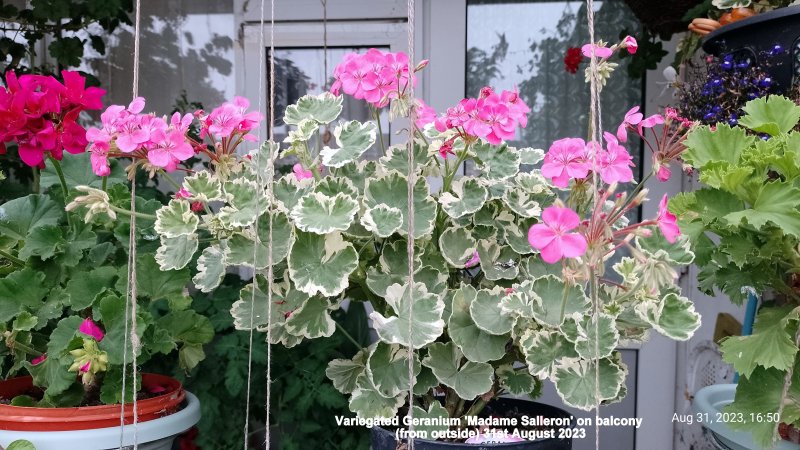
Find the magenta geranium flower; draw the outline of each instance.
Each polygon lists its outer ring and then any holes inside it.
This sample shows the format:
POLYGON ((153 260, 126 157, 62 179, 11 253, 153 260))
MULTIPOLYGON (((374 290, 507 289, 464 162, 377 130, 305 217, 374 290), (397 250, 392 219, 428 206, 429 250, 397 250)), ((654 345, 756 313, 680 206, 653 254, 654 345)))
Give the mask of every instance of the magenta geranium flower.
POLYGON ((297 180, 300 180, 313 177, 313 173, 311 170, 305 169, 299 162, 293 166, 293 172, 297 180))
POLYGON ((47 354, 45 353, 31 360, 31 364, 35 366, 40 364, 44 362, 46 360, 47 356, 47 354))
POLYGON ((610 48, 591 43, 582 46, 582 53, 586 58, 591 58, 593 54, 599 58, 606 59, 612 56, 613 52, 610 48))
POLYGON ((579 138, 566 138, 554 142, 545 156, 541 171, 542 175, 551 179, 556 186, 564 188, 568 187, 570 179, 583 179, 589 174, 590 166, 586 159, 586 144, 584 140, 579 138))
POLYGON ((101 328, 90 318, 86 318, 81 324, 78 330, 81 333, 90 336, 96 340, 94 341, 100 342, 104 339, 105 334, 101 328))
POLYGON ((480 260, 479 255, 477 251, 474 251, 470 259, 465 262, 465 268, 469 268, 474 267, 480 264, 480 260))
POLYGON ((638 43, 636 39, 629 35, 622 40, 621 47, 626 49, 631 54, 635 54, 638 48, 638 43))
POLYGON ((627 130, 628 126, 633 127, 637 125, 641 122, 643 118, 643 114, 639 112, 640 108, 639 106, 635 106, 626 113, 622 122, 619 126, 617 130, 616 136, 619 141, 623 143, 627 142, 627 130))
POLYGON ((434 122, 437 116, 436 111, 432 107, 428 105, 422 100, 417 100, 418 104, 416 109, 417 117, 415 123, 417 127, 421 129, 430 123, 434 122))
POLYGON ((659 204, 659 212, 657 218, 657 223, 660 230, 669 243, 674 243, 681 232, 679 227, 677 224, 677 217, 668 210, 668 199, 665 193, 659 204))
POLYGON ((178 163, 194 156, 194 151, 191 145, 186 142, 184 135, 180 130, 173 130, 167 133, 159 130, 153 134, 152 141, 155 145, 149 149, 147 156, 151 164, 157 167, 161 167, 168 171, 174 171, 178 163))
POLYGON ((616 138, 612 134, 605 132, 604 136, 607 143, 607 150, 601 153, 599 158, 600 166, 599 171, 603 182, 608 184, 629 182, 633 180, 633 174, 631 169, 634 165, 632 158, 625 147, 619 144, 616 138))
POLYGON ((588 245, 584 236, 577 232, 569 232, 579 226, 580 220, 578 214, 568 208, 552 206, 545 209, 542 215, 543 223, 534 225, 529 229, 528 240, 532 247, 540 250, 542 258, 545 262, 552 264, 564 258, 575 258, 583 255, 586 251, 588 245))

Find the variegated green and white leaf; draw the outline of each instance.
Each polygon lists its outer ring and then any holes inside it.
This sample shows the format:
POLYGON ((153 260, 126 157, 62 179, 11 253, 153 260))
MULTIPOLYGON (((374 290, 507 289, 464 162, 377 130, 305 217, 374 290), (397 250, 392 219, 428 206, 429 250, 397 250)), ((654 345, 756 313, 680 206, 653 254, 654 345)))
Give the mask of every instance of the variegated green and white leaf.
MULTIPOLYGON (((408 175, 408 148, 407 144, 389 146, 386 152, 386 155, 380 158, 380 164, 386 172, 394 170, 405 176, 408 175)), ((415 166, 418 172, 429 160, 426 147, 418 139, 414 145, 415 166)))
POLYGON ((549 188, 546 180, 543 176, 537 173, 526 172, 515 175, 515 186, 504 193, 503 202, 516 214, 527 218, 540 217, 543 207, 550 205, 556 197, 549 188))
POLYGON ((197 201, 205 203, 222 200, 222 186, 219 180, 206 170, 202 170, 183 179, 183 185, 190 195, 189 201, 197 201))
POLYGON ((393 284, 387 288, 385 300, 395 314, 394 316, 385 317, 377 312, 373 312, 369 315, 373 322, 373 327, 382 341, 391 344, 398 344, 419 349, 430 343, 434 342, 443 332, 445 324, 442 315, 444 308, 444 304, 440 297, 427 291, 426 287, 423 283, 415 282, 413 288, 408 285, 393 284))
POLYGON ((295 128, 289 130, 287 137, 282 141, 285 143, 306 143, 319 129, 319 122, 311 118, 307 118, 300 121, 295 128))
POLYGON ((248 226, 254 223, 256 219, 268 209, 268 201, 264 198, 263 191, 258 188, 256 182, 242 178, 237 178, 224 184, 225 195, 228 205, 221 208, 218 215, 221 222, 233 227, 243 227, 248 226))
MULTIPOLYGON (((408 227, 407 222, 408 197, 401 194, 407 192, 407 184, 406 177, 396 172, 392 172, 382 177, 366 180, 365 197, 365 206, 370 209, 380 204, 395 208, 403 212, 403 225, 400 230, 401 234, 407 234, 408 227)), ((414 187, 414 209, 415 215, 414 236, 417 240, 433 232, 437 209, 437 202, 430 196, 427 181, 419 176, 414 187)))
POLYGON ((536 223, 536 219, 532 218, 523 219, 520 224, 513 222, 501 222, 503 225, 504 237, 507 244, 517 253, 521 255, 529 254, 534 252, 534 248, 530 244, 528 240, 528 232, 531 226, 536 223))
POLYGON ((290 215, 298 229, 318 234, 325 234, 335 231, 346 231, 350 226, 359 208, 356 201, 342 192, 331 197, 324 194, 315 192, 307 195, 301 199, 292 211, 290 215))
POLYGON ((430 389, 435 387, 440 384, 431 370, 431 369, 425 366, 422 366, 420 372, 417 376, 417 381, 415 385, 413 391, 415 395, 424 395, 428 393, 430 389))
POLYGON ((454 291, 448 325, 448 334, 452 340, 470 361, 479 362, 490 362, 501 358, 506 354, 505 347, 509 339, 507 335, 494 335, 481 330, 475 323, 470 314, 470 306, 477 296, 477 292, 471 285, 462 285, 460 289, 454 291))
POLYGON ((472 258, 477 246, 477 243, 470 233, 465 228, 457 227, 450 227, 443 232, 439 238, 439 247, 442 255, 448 264, 456 268, 464 268, 467 261, 472 258))
POLYGON ((199 223, 199 219, 195 213, 191 211, 189 202, 185 200, 173 199, 165 206, 160 208, 156 213, 157 218, 154 225, 156 231, 162 236, 169 238, 173 238, 184 235, 190 235, 194 234, 199 223))
POLYGON ((518 150, 520 154, 520 164, 533 165, 537 164, 543 160, 545 153, 543 149, 537 149, 528 147, 526 148, 522 148, 518 150))
POLYGON ((496 373, 501 387, 512 395, 519 396, 526 395, 532 392, 536 387, 536 381, 530 374, 523 371, 514 370, 513 365, 505 365, 497 368, 496 373))
POLYGON ((537 307, 540 308, 541 298, 530 288, 531 280, 526 280, 522 285, 511 292, 503 296, 500 300, 500 307, 504 314, 510 315, 514 317, 521 317, 530 319, 534 317, 534 311, 537 307))
POLYGON ((335 359, 330 362, 326 369, 326 376, 332 381, 335 388, 340 392, 344 394, 350 394, 356 387, 356 383, 359 376, 364 372, 366 365, 367 351, 363 348, 351 359, 335 359))
POLYGON ((224 243, 220 246, 215 244, 204 249, 197 263, 198 272, 192 279, 196 287, 205 293, 213 291, 220 283, 226 272, 227 256, 228 250, 224 243))
POLYGON ((570 361, 556 368, 553 378, 557 392, 567 405, 583 410, 590 410, 596 407, 600 402, 616 398, 624 382, 626 370, 618 365, 609 358, 599 360, 599 370, 597 362, 579 359, 570 361), (594 382, 599 378, 599 386, 594 382), (595 395, 599 390, 599 396, 595 395))
POLYGON ((498 146, 493 145, 480 141, 472 147, 478 163, 478 168, 484 172, 487 178, 495 180, 505 180, 514 176, 519 172, 520 154, 516 149, 505 144, 498 146))
POLYGON ((683 341, 688 340, 701 325, 701 317, 695 310, 693 303, 688 299, 673 293, 669 293, 660 300, 647 300, 636 305, 635 310, 638 316, 651 325, 660 333, 673 339, 683 341))
POLYGON ((565 284, 563 280, 553 275, 536 278, 530 286, 529 294, 534 293, 541 298, 541 303, 534 308, 534 316, 536 320, 544 324, 555 327, 559 327, 566 317, 575 313, 585 313, 589 308, 591 303, 580 286, 576 285, 565 284))
POLYGON ((577 358, 578 356, 573 343, 569 342, 562 334, 557 331, 547 330, 538 330, 525 333, 520 340, 520 346, 524 354, 529 371, 533 375, 542 379, 552 377, 556 367, 564 361, 577 358))
POLYGON ((352 393, 349 403, 349 409, 361 418, 374 418, 378 417, 391 418, 396 416, 399 408, 405 401, 406 396, 402 393, 395 397, 387 398, 381 395, 369 380, 366 373, 362 373, 357 379, 356 386, 352 393))
POLYGON ((370 179, 375 177, 378 171, 378 167, 375 161, 370 161, 363 160, 356 162, 347 164, 337 169, 337 176, 346 178, 352 182, 353 186, 357 189, 359 193, 363 194, 366 184, 366 180, 370 179))
POLYGON ((504 279, 512 280, 516 278, 518 274, 520 256, 508 246, 501 246, 496 242, 487 240, 483 240, 478 243, 478 253, 480 260, 481 267, 487 280, 494 281, 504 279))
POLYGON ((415 422, 419 420, 420 424, 414 426, 414 432, 424 432, 428 439, 432 439, 433 433, 444 433, 450 428, 446 425, 441 425, 449 416, 448 412, 437 400, 430 403, 427 411, 420 407, 415 405, 413 415, 415 422))
POLYGON ((409 352, 407 347, 387 344, 379 341, 372 348, 366 364, 366 373, 376 390, 385 397, 393 397, 407 391, 410 383, 416 383, 416 376, 420 371, 420 362, 415 352, 411 353, 413 368, 414 379, 409 381, 409 352))
POLYGON ((575 313, 567 318, 566 322, 561 327, 562 332, 567 339, 575 345, 575 349, 580 357, 586 359, 600 359, 610 356, 619 343, 619 334, 616 328, 615 317, 599 312, 597 322, 594 315, 584 315, 580 313, 575 313))
POLYGON ((318 192, 330 197, 333 197, 340 193, 342 193, 353 198, 358 198, 359 194, 359 191, 354 184, 349 178, 340 176, 336 177, 332 177, 328 176, 319 181, 314 188, 314 192, 318 192))
POLYGON ((439 200, 444 211, 452 218, 459 218, 476 212, 481 209, 488 197, 488 191, 474 178, 461 178, 452 183, 452 192, 446 192, 441 195, 439 200))
POLYGON ((379 204, 372 208, 367 209, 360 221, 364 228, 370 231, 379 237, 384 238, 389 237, 401 228, 403 224, 403 214, 399 209, 382 204, 379 204))
POLYGON ((327 299, 317 296, 307 300, 300 308, 296 310, 286 319, 285 326, 286 331, 291 334, 297 336, 301 336, 308 339, 314 339, 320 337, 330 337, 336 329, 336 324, 330 315, 329 310, 330 305, 327 299))
MULTIPOLYGON (((228 264, 253 267, 254 263, 258 270, 268 267, 268 245, 270 233, 269 213, 265 213, 260 218, 258 224, 258 243, 252 238, 255 230, 251 228, 234 234, 227 240, 228 248, 228 264)), ((276 265, 284 260, 294 240, 294 235, 291 224, 285 214, 281 212, 273 212, 272 217, 272 264, 276 265)))
POLYGON ((694 260, 695 255, 691 250, 691 244, 689 241, 689 236, 683 235, 679 236, 674 243, 669 243, 660 231, 656 230, 647 237, 639 236, 635 239, 636 246, 647 255, 664 262, 674 265, 686 265, 691 264, 694 260))
POLYGON ((182 235, 172 238, 161 235, 160 240, 161 244, 156 253, 155 259, 162 271, 182 269, 191 261, 198 248, 198 238, 197 234, 192 234, 188 235, 182 235))
POLYGON ((341 234, 337 232, 323 236, 316 234, 298 231, 288 257, 289 274, 297 289, 310 295, 314 295, 318 292, 327 297, 338 295, 348 286, 348 276, 358 267, 358 256, 352 244, 343 240, 341 234))
POLYGON ((421 363, 430 368, 441 383, 453 389, 459 397, 465 400, 471 400, 491 390, 494 379, 494 369, 490 364, 468 361, 462 365, 463 352, 452 342, 444 343, 437 342, 428 346, 428 353, 421 363))
POLYGON ((276 200, 277 207, 282 211, 288 214, 298 203, 301 198, 314 190, 314 180, 307 178, 298 180, 292 173, 283 177, 274 184, 273 189, 273 194, 276 200))
POLYGON ((502 287, 498 286, 491 290, 483 289, 478 291, 475 300, 470 303, 470 314, 475 323, 481 330, 494 335, 504 335, 510 332, 514 324, 514 316, 504 313, 501 308, 500 301, 505 294, 502 287))
POLYGON ((559 278, 562 274, 562 266, 557 264, 551 264, 545 263, 539 256, 532 256, 523 259, 521 266, 521 274, 528 280, 533 280, 548 275, 553 275, 559 278))
POLYGON ((285 322, 287 317, 291 315, 309 299, 308 295, 290 287, 282 290, 273 289, 271 306, 267 295, 268 284, 266 279, 260 275, 256 276, 257 286, 252 283, 245 286, 240 292, 240 299, 233 303, 230 311, 234 321, 234 327, 238 330, 244 330, 259 329, 269 324, 282 326, 285 322), (268 312, 271 312, 271 320, 268 320, 268 312))
POLYGON ((334 131, 334 137, 339 148, 332 148, 327 146, 322 149, 320 154, 324 165, 330 167, 338 168, 348 163, 357 161, 375 142, 377 135, 376 126, 374 122, 361 123, 357 121, 350 121, 337 126, 334 131))
POLYGON ((303 120, 310 119, 322 124, 326 124, 332 122, 338 117, 342 110, 343 97, 334 95, 327 91, 317 95, 304 95, 294 104, 286 107, 284 118, 284 123, 292 125, 297 125, 303 120))

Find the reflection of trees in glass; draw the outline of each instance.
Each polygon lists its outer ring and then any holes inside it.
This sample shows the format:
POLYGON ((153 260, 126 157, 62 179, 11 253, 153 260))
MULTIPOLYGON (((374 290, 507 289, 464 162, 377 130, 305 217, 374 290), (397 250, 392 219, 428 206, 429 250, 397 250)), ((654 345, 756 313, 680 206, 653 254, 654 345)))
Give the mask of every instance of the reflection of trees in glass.
MULTIPOLYGON (((306 74, 289 59, 280 57, 276 55, 275 60, 275 114, 277 125, 282 125, 284 113, 287 105, 295 103, 299 98, 308 93, 311 86, 311 77, 306 74)), ((267 86, 269 86, 269 80, 267 80, 267 86)))
POLYGON ((473 46, 467 50, 467 84, 466 88, 467 92, 467 96, 477 96, 479 90, 485 86, 491 86, 493 82, 502 78, 503 76, 498 66, 500 62, 506 58, 508 47, 508 42, 504 33, 497 33, 499 41, 491 49, 491 53, 473 46))

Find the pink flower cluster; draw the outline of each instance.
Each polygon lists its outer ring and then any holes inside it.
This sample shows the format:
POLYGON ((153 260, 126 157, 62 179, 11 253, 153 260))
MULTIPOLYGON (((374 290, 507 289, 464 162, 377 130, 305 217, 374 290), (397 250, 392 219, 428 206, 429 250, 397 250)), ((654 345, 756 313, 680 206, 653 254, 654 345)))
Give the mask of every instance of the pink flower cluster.
POLYGON ((162 168, 168 172, 176 170, 180 162, 184 161, 201 152, 205 153, 215 160, 222 154, 232 154, 239 142, 258 140, 248 133, 259 125, 263 117, 259 112, 248 112, 249 104, 248 100, 242 97, 235 97, 233 101, 225 103, 206 114, 201 110, 183 115, 176 112, 169 119, 142 112, 146 101, 139 96, 126 107, 119 105, 110 105, 101 116, 102 128, 91 127, 86 133, 86 138, 90 142, 91 162, 94 173, 100 176, 110 175, 109 157, 130 157, 147 161, 153 167, 162 168), (210 152, 206 146, 187 135, 189 129, 195 117, 199 119, 201 137, 210 139, 215 152, 210 152))
MULTIPOLYGON (((372 48, 363 54, 353 53, 347 53, 334 70, 335 80, 330 90, 335 96, 343 92, 358 99, 362 99, 378 109, 387 106, 391 98, 397 98, 404 92, 409 80, 409 56, 403 52, 391 53, 372 48)), ((415 77, 413 83, 417 84, 415 77)), ((424 61, 419 68, 423 67, 424 61)))
POLYGON ((103 89, 85 86, 86 79, 77 72, 62 71, 63 84, 52 76, 36 75, 23 75, 18 78, 12 70, 6 74, 7 88, 0 88, 0 155, 6 152, 5 142, 17 142, 19 155, 22 161, 29 166, 43 168, 45 157, 49 156, 61 161, 64 150, 72 154, 83 153, 86 147, 85 129, 77 123, 80 113, 85 110, 98 110, 102 108, 101 97, 106 93, 103 89))
POLYGON ((597 171, 605 184, 632 182, 633 174, 631 169, 634 165, 631 156, 615 137, 609 133, 604 134, 607 145, 605 150, 596 142, 587 143, 581 138, 568 138, 559 140, 553 143, 545 156, 542 168, 542 175, 551 179, 554 185, 563 188, 568 187, 571 179, 580 180, 586 179, 593 170, 592 157, 596 163, 597 171))
MULTIPOLYGON (((499 145, 502 141, 514 139, 517 126, 525 128, 527 124, 527 115, 531 110, 519 96, 517 90, 509 91, 505 90, 498 94, 489 87, 483 87, 478 98, 469 98, 461 100, 456 106, 448 108, 446 113, 432 121, 438 131, 456 130, 461 137, 466 140, 481 138, 494 145, 499 145)), ((420 119, 431 120, 431 113, 425 108, 421 108, 420 119)))

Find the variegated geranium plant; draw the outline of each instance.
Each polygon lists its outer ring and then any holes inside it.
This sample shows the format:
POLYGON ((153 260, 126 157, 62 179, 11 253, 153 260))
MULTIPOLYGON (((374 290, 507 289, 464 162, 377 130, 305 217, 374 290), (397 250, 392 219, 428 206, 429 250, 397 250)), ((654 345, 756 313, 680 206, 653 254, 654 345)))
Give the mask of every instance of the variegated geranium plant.
MULTIPOLYGON (((527 122, 528 108, 515 91, 494 92, 489 87, 437 117, 430 107, 408 96, 408 59, 403 53, 370 52, 350 55, 337 67, 332 92, 305 96, 286 109, 283 121, 290 129, 284 143, 268 142, 244 157, 221 161, 184 179, 187 198, 175 199, 157 212, 156 228, 162 242, 156 258, 163 270, 176 270, 197 263, 196 287, 211 292, 230 268, 245 267, 255 271, 254 281, 230 308, 238 329, 270 330, 272 343, 293 346, 306 339, 325 338, 338 331, 331 313, 350 302, 369 302, 374 311, 369 315, 378 340, 351 359, 331 361, 327 373, 338 390, 350 396, 350 409, 362 417, 393 416, 408 403, 407 392, 412 382, 416 396, 410 401, 419 415, 460 417, 479 413, 488 401, 505 394, 536 396, 543 380, 551 379, 567 405, 590 410, 595 404, 594 372, 600 370, 600 397, 606 403, 623 398, 626 368, 615 349, 625 342, 643 342, 651 329, 678 340, 688 339, 700 324, 691 302, 678 293, 676 266, 690 264, 694 258, 663 202, 660 217, 629 224, 628 216, 647 199, 644 185, 622 186, 633 181, 631 157, 622 145, 631 129, 640 134, 664 122, 660 115, 646 118, 633 109, 615 136, 607 133, 605 145, 575 138, 558 141, 547 151, 506 145, 527 122), (383 147, 377 122, 339 121, 344 93, 366 101, 375 112, 389 105, 393 116, 416 107, 416 123, 397 121, 413 139, 414 284, 408 284, 408 143, 383 147), (279 160, 295 163, 293 172, 265 183, 279 160), (375 145, 384 151, 379 160, 364 160, 365 153, 375 145), (606 262, 624 248, 626 253, 606 271, 606 262), (464 162, 474 168, 475 175, 461 176, 464 162), (270 260, 274 279, 270 296, 267 275, 270 260), (409 380, 408 357, 413 358, 413 380, 409 380), (333 130, 331 142, 322 142, 328 128, 333 130), (271 232, 272 255, 267 254, 271 232)), ((657 170, 667 174, 674 133, 653 143, 657 170)))

